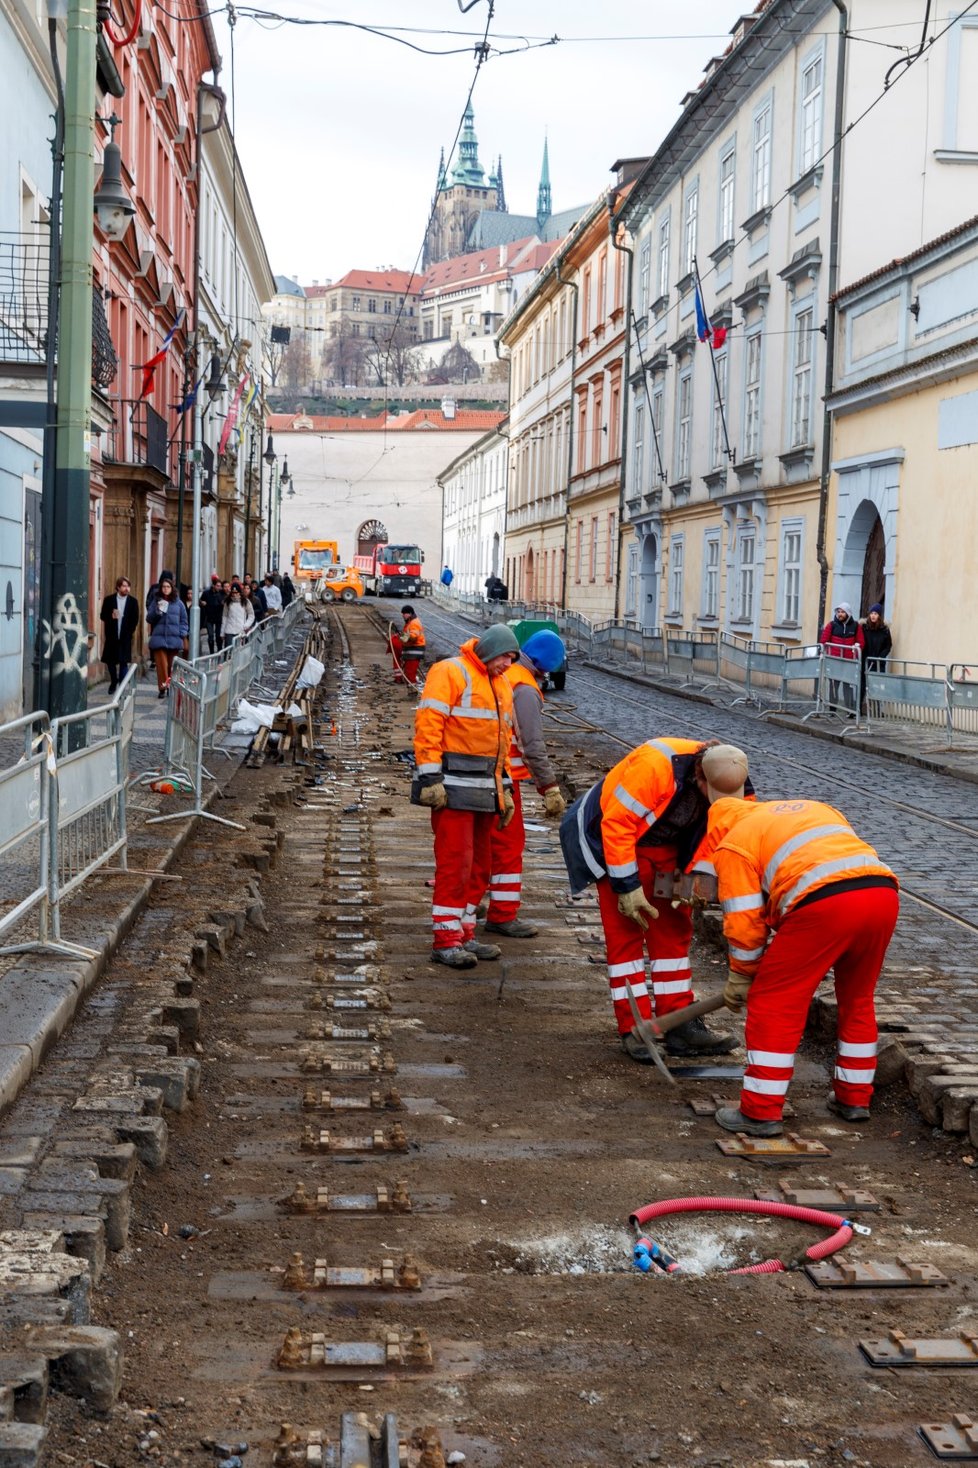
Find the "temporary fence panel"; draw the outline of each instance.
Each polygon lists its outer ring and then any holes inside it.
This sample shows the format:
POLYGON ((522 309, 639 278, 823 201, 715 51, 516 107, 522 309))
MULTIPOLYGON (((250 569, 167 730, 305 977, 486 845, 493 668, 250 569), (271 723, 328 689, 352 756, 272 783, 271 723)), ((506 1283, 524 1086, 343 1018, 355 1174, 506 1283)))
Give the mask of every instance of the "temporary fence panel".
POLYGON ((847 650, 852 655, 836 656, 826 650, 821 663, 819 696, 822 710, 852 716, 858 724, 860 717, 860 710, 862 686, 862 668, 860 650, 856 645, 847 650))
MULTIPOLYGON (((48 948, 51 929, 49 894, 49 823, 50 789, 47 765, 51 749, 48 714, 38 712, 0 726, 0 741, 10 740, 23 751, 16 764, 0 771, 0 870, 4 874, 0 891, 0 940, 36 909, 39 915, 36 939, 2 947, 0 954, 48 948)), ((52 931, 57 938, 57 923, 52 931)))
POLYGON ((641 634, 643 654, 642 653, 643 668, 646 672, 662 669, 665 665, 665 638, 663 632, 658 628, 643 629, 641 634))
MULTIPOLYGON (((889 722, 911 722, 933 727, 947 728, 949 720, 948 669, 944 665, 888 659, 883 669, 866 669, 865 687, 868 712, 871 720, 889 722)), ((835 664, 837 660, 826 658, 826 665, 835 664)))
POLYGON ((694 650, 692 635, 684 632, 667 631, 665 635, 665 670, 669 676, 680 678, 687 682, 692 681, 694 650))
POLYGON ((760 687, 770 691, 780 688, 782 683, 785 657, 785 648, 781 643, 755 641, 750 642, 749 651, 750 685, 751 690, 755 695, 760 687))
POLYGON ((744 694, 734 702, 751 699, 750 678, 750 643, 736 638, 724 632, 720 637, 718 653, 718 680, 734 686, 743 686, 744 694))
POLYGON ((947 668, 947 687, 949 730, 971 734, 978 733, 978 667, 956 662, 947 668))
POLYGON ((786 711, 792 709, 805 709, 805 719, 820 712, 820 675, 822 659, 822 648, 818 645, 800 648, 786 648, 783 653, 780 690, 777 711, 786 711))

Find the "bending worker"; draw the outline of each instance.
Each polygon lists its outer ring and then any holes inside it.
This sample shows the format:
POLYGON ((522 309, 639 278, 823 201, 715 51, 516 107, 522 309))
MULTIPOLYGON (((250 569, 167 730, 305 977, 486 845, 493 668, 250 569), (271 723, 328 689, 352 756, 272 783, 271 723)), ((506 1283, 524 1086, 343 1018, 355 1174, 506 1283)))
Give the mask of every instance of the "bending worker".
MULTIPOLYGON (((697 856, 705 837, 709 798, 744 789, 747 778, 747 756, 736 747, 672 738, 650 740, 631 752, 568 809, 561 826, 561 842, 573 893, 595 882, 604 932, 609 981, 622 1048, 632 1060, 652 1064, 652 1057, 634 1026, 629 987, 641 1017, 649 1018, 651 1007, 645 975, 644 947, 648 948, 655 1013, 661 1017, 693 1003, 689 949, 692 936, 691 907, 662 899, 658 908, 651 903, 656 875, 681 869, 712 875, 712 867, 697 856)), ((736 1048, 733 1036, 713 1034, 700 1017, 673 1028, 666 1036, 666 1052, 673 1055, 722 1054, 736 1048)))
POLYGON ((416 710, 414 746, 417 776, 412 788, 412 802, 429 807, 434 838, 433 946, 430 960, 455 969, 469 969, 479 961, 499 958, 501 948, 475 939, 476 904, 488 885, 491 861, 491 834, 494 823, 503 829, 513 817, 509 754, 512 732, 512 689, 504 674, 521 650, 514 633, 501 623, 463 644, 457 656, 434 663, 429 672, 416 710))
POLYGON ((566 808, 545 744, 542 721, 543 695, 541 686, 548 673, 556 672, 565 662, 566 650, 562 639, 554 632, 543 628, 526 639, 519 657, 505 673, 513 692, 514 734, 509 756, 513 782, 514 816, 504 828, 493 828, 491 842, 490 902, 484 929, 487 933, 514 938, 529 938, 538 934, 536 925, 519 918, 525 833, 520 786, 532 778, 543 799, 546 816, 559 818, 566 808))
POLYGON ((873 994, 898 914, 898 881, 872 848, 860 839, 839 812, 825 804, 803 800, 754 803, 723 797, 710 806, 707 846, 715 866, 729 950, 729 975, 723 997, 731 1009, 747 1008, 745 1038, 748 1059, 739 1106, 717 1110, 716 1119, 722 1128, 761 1137, 781 1135, 784 1103, 812 997, 829 969, 833 969, 838 1008, 838 1047, 829 1109, 849 1122, 868 1121, 878 1036, 873 994))
POLYGON ((419 666, 424 653, 426 642, 423 628, 412 605, 404 605, 401 609, 403 624, 400 632, 395 631, 392 624, 390 630, 390 643, 395 677, 394 682, 416 685, 419 666))

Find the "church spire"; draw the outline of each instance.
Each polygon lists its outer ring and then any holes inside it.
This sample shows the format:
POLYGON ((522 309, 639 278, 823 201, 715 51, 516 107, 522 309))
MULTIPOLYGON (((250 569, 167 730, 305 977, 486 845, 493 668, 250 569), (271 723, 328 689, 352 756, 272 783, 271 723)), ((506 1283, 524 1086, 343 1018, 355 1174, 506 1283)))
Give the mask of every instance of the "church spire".
POLYGON ((451 174, 451 184, 485 187, 485 175, 478 158, 478 145, 474 127, 474 112, 470 101, 466 106, 458 150, 459 160, 451 174))
POLYGON ((436 187, 436 194, 440 192, 444 189, 446 181, 446 177, 444 148, 443 145, 440 151, 440 156, 436 187))
POLYGON ((545 135, 541 176, 538 189, 537 208, 536 214, 538 230, 542 233, 552 213, 551 190, 549 171, 548 141, 545 135))
POLYGON ((496 209, 500 212, 507 212, 503 179, 502 159, 500 154, 498 159, 495 177, 496 181, 496 209))

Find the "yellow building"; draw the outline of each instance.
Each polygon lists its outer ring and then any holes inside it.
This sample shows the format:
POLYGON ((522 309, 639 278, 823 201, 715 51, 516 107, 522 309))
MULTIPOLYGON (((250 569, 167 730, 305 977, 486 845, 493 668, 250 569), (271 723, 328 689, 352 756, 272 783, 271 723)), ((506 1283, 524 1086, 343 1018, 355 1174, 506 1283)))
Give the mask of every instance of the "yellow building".
POLYGON ((893 636, 895 659, 942 664, 967 661, 972 647, 976 590, 974 547, 978 540, 978 223, 972 218, 947 234, 841 290, 837 298, 839 322, 836 388, 830 400, 833 416, 833 458, 828 511, 830 574, 827 607, 844 599, 862 616, 874 602, 881 602, 893 636))

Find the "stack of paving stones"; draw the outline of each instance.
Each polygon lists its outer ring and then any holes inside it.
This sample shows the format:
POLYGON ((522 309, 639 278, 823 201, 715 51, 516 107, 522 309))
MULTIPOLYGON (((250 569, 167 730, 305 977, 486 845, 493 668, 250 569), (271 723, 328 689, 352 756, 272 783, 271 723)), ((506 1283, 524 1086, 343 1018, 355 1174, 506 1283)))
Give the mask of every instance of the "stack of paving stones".
POLYGON ((166 1163, 168 1132, 165 1112, 180 1112, 196 1098, 200 1084, 200 1006, 193 990, 213 954, 223 956, 250 926, 267 932, 259 879, 275 864, 283 837, 274 807, 292 804, 289 790, 271 790, 249 829, 227 835, 225 860, 216 869, 208 858, 195 873, 188 903, 181 887, 172 906, 151 905, 137 923, 129 944, 139 955, 139 965, 127 964, 122 954, 0 1124, 0 1465, 4 1468, 33 1468, 43 1451, 48 1391, 59 1390, 84 1398, 95 1412, 108 1412, 119 1393, 122 1373, 121 1345, 117 1332, 91 1324, 91 1296, 105 1265, 107 1252, 125 1249, 129 1232, 131 1190, 141 1167, 155 1172, 166 1163))

